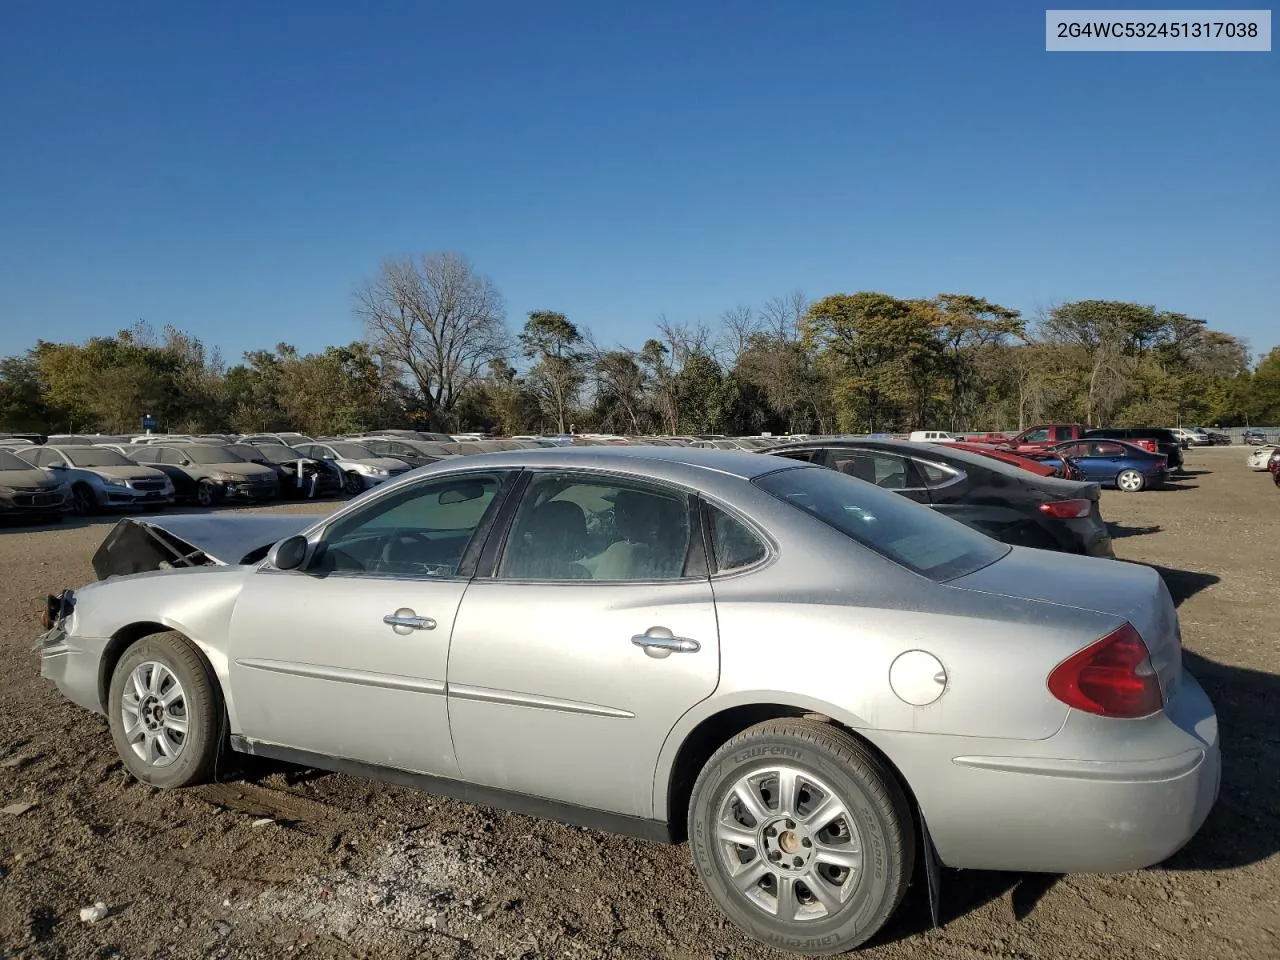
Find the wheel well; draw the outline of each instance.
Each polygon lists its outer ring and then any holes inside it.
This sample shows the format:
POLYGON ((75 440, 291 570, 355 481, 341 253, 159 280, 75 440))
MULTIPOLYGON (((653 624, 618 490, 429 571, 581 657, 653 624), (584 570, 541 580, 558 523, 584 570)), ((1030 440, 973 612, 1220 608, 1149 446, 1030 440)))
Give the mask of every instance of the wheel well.
POLYGON ((668 784, 667 822, 673 842, 683 842, 687 837, 688 810, 694 783, 705 764, 724 743, 747 728, 763 721, 793 717, 808 717, 837 727, 857 739, 863 747, 878 757, 893 774, 912 809, 913 817, 920 818, 919 805, 909 785, 896 766, 883 752, 855 730, 826 716, 792 706, 779 704, 751 704, 728 709, 705 719, 688 735, 678 751, 668 784))
POLYGON ((104 712, 108 709, 108 690, 116 665, 130 647, 145 637, 157 633, 167 632, 171 629, 163 624, 152 622, 141 622, 126 626, 115 633, 106 647, 100 660, 98 683, 99 700, 104 712))

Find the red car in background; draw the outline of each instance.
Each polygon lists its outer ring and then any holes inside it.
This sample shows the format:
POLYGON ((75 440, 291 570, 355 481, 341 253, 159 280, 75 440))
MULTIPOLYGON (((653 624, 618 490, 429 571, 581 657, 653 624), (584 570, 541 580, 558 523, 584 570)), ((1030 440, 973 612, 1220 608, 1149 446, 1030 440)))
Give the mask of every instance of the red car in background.
POLYGON ((1077 480, 1083 479, 1065 458, 1060 460, 1061 467, 1049 464, 1030 457, 1019 455, 1006 450, 980 445, 975 442, 953 442, 950 446, 970 451, 1009 464, 1020 467, 1040 476, 1058 476, 1064 479, 1077 480))

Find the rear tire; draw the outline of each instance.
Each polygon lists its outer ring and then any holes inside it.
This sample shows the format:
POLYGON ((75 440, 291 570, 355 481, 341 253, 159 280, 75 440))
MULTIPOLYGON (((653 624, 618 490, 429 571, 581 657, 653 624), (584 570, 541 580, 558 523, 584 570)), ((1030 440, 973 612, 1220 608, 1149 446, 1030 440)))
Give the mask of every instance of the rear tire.
POLYGON ((1130 493, 1139 492, 1144 489, 1146 485, 1146 481, 1142 474, 1135 470, 1130 469, 1121 471, 1116 478, 1116 486, 1119 491, 1130 493))
POLYGON ((149 635, 130 647, 117 663, 110 682, 108 700, 108 719, 114 744, 127 769, 140 781, 162 788, 179 788, 209 780, 221 746, 221 729, 224 710, 220 689, 212 672, 198 649, 183 635, 173 631, 149 635))
POLYGON ((915 838, 910 805, 892 771, 853 736, 832 725, 799 718, 758 723, 729 740, 705 765, 694 786, 689 809, 689 836, 694 865, 705 887, 725 915, 750 936, 782 949, 822 956, 849 951, 874 935, 900 905, 915 862, 915 838))

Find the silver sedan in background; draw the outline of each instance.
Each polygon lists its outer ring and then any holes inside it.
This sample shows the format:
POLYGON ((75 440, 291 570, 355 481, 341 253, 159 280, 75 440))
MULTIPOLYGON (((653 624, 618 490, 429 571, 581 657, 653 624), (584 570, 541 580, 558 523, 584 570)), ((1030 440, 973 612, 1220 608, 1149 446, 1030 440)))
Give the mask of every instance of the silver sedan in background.
MULTIPOLYGON (((1220 759, 1215 709, 1183 667, 1178 615, 1162 579, 1147 566, 1004 545, 892 492, 821 467, 739 452, 666 447, 586 447, 483 454, 422 467, 324 517, 196 518, 170 532, 194 546, 216 534, 206 567, 119 575, 52 597, 41 644, 42 672, 76 703, 105 715, 121 757, 136 778, 169 789, 208 779, 223 748, 416 785, 441 794, 660 840, 689 840, 694 864, 712 900, 746 933, 780 947, 816 955, 843 952, 871 937, 898 907, 917 864, 1013 871, 1126 871, 1163 861, 1194 836, 1217 798, 1220 759)), ((110 536, 102 551, 127 548, 110 536)))

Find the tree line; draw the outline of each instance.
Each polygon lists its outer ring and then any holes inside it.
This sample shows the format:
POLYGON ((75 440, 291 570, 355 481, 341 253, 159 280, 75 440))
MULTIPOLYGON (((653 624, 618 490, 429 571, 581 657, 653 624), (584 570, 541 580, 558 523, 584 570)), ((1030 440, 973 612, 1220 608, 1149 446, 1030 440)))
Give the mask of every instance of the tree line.
POLYGON ((294 429, 318 436, 386 426, 505 433, 744 434, 902 431, 929 427, 954 431, 1007 430, 1049 420, 1093 425, 1280 424, 1280 347, 1253 363, 1245 343, 1198 318, 1146 304, 1087 299, 1059 304, 1030 317, 976 295, 951 293, 909 300, 873 291, 834 294, 812 301, 797 291, 754 305, 734 305, 712 321, 693 323, 659 319, 642 344, 607 344, 585 324, 554 310, 534 310, 513 330, 498 287, 463 255, 447 252, 388 262, 355 289, 354 308, 363 336, 348 344, 305 354, 283 341, 227 365, 214 347, 172 325, 158 331, 147 323, 78 344, 41 339, 25 353, 0 360, 0 430, 129 433, 148 412, 169 432, 242 432, 294 429))

